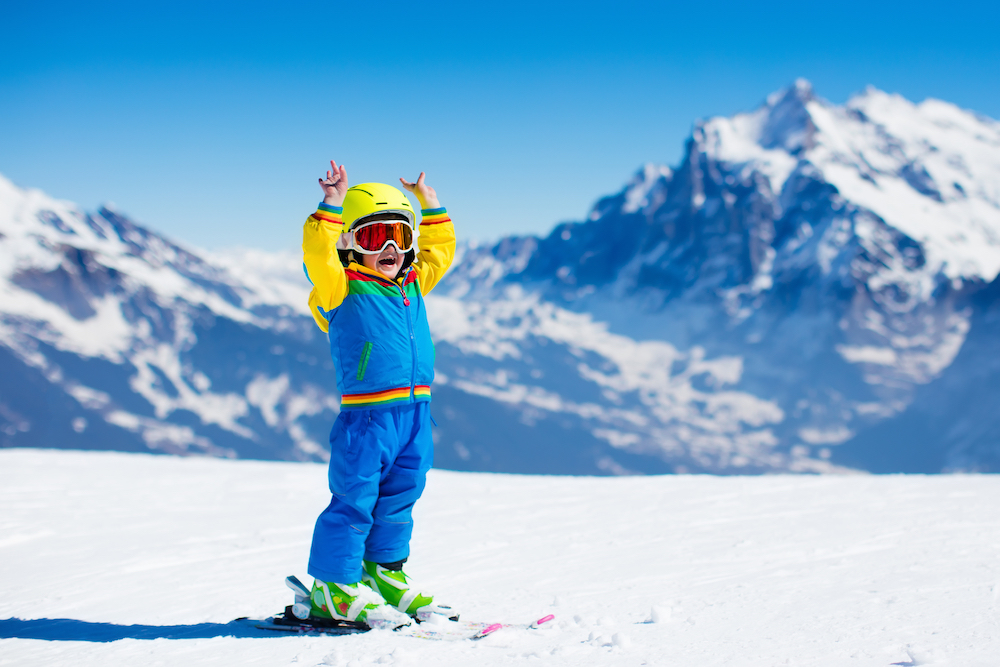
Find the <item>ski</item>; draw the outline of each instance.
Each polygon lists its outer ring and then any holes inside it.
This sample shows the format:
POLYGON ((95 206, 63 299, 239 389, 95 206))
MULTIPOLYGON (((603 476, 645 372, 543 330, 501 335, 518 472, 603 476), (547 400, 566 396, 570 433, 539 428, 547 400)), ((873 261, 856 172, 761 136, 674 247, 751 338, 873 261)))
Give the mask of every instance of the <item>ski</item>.
POLYGON ((296 617, 290 604, 284 612, 262 620, 255 620, 244 617, 236 620, 243 622, 251 623, 258 629, 298 634, 314 634, 337 635, 357 634, 367 632, 371 629, 366 625, 352 622, 312 617, 303 620, 296 617))
MULTIPOLYGON (((392 630, 395 634, 422 639, 445 641, 468 640, 476 641, 491 635, 505 628, 537 629, 554 620, 554 615, 548 615, 529 624, 513 624, 461 621, 453 621, 443 618, 430 621, 418 622, 392 630)), ((252 623, 257 629, 295 634, 349 635, 367 632, 371 629, 363 624, 312 617, 305 619, 296 618, 289 604, 284 612, 263 620, 237 619, 242 622, 252 623)))
MULTIPOLYGON (((310 615, 310 590, 296 576, 288 576, 284 582, 295 594, 295 604, 286 606, 284 612, 263 620, 255 620, 246 618, 236 619, 242 623, 252 623, 257 629, 298 634, 348 635, 367 632, 372 629, 366 624, 342 620, 315 617, 310 615)), ((413 623, 390 630, 398 634, 423 639, 451 641, 456 640, 478 640, 491 635, 504 628, 537 629, 552 621, 555 616, 549 615, 528 624, 510 624, 461 621, 458 613, 449 607, 441 606, 417 615, 413 623)))

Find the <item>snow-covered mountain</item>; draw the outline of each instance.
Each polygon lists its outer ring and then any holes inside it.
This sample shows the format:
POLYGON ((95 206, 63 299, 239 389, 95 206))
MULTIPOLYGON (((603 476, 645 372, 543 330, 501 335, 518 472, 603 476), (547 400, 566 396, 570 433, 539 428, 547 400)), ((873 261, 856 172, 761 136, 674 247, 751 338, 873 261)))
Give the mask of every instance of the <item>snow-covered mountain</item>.
MULTIPOLYGON (((801 80, 749 113, 697 123, 678 167, 647 165, 618 193, 598 201, 586 221, 560 224, 547 237, 510 237, 490 246, 464 245, 449 276, 427 300, 438 353, 434 404, 438 465, 452 469, 566 473, 830 471, 847 467, 877 470, 998 469, 1000 420, 992 414, 1000 396, 1000 362, 996 362, 1000 260, 1000 124, 934 99, 918 104, 870 88, 839 107, 817 97, 801 80)), ((304 311, 306 289, 298 257, 245 250, 211 255, 182 249, 106 207, 94 214, 0 180, 0 357, 0 442, 300 459, 320 458, 337 402, 324 338, 304 311)))
POLYGON ((323 430, 328 429, 339 401, 327 378, 331 365, 323 336, 287 303, 304 300, 307 289, 254 276, 224 269, 226 257, 213 263, 140 226, 107 206, 92 214, 33 190, 21 190, 0 176, 0 366, 0 442, 5 446, 57 446, 266 458, 317 459, 325 456, 323 430))
POLYGON ((698 123, 677 169, 647 164, 621 192, 598 202, 585 222, 561 224, 546 238, 511 238, 489 247, 470 248, 447 281, 445 302, 469 322, 440 332, 437 338, 457 348, 448 375, 506 403, 521 420, 563 417, 624 452, 652 454, 679 469, 712 470, 821 469, 827 460, 880 469, 996 469, 1000 429, 990 407, 1000 399, 1000 367, 975 357, 950 370, 967 337, 984 350, 996 348, 996 288, 982 289, 1000 273, 1000 124, 933 99, 918 105, 871 88, 839 107, 816 97, 808 83, 800 80, 752 112, 698 123), (917 393, 938 410, 935 432, 899 428, 924 402, 913 403, 917 393), (974 397, 981 409, 973 418, 968 400, 941 402, 971 377, 979 378, 974 397), (880 421, 898 426, 866 440, 864 434, 880 421), (913 450, 936 452, 915 464, 913 450), (964 434, 944 437, 955 426, 964 434))

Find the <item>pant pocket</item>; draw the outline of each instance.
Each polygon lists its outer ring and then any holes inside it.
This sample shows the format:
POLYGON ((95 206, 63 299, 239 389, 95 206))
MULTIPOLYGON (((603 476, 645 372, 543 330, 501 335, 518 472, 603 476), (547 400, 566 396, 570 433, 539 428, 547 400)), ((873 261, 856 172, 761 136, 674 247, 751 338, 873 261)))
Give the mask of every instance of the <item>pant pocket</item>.
POLYGON ((359 485, 370 483, 373 475, 378 475, 378 453, 371 445, 369 433, 373 417, 372 410, 343 411, 339 416, 331 433, 329 474, 330 490, 334 495, 343 496, 351 494, 359 485))

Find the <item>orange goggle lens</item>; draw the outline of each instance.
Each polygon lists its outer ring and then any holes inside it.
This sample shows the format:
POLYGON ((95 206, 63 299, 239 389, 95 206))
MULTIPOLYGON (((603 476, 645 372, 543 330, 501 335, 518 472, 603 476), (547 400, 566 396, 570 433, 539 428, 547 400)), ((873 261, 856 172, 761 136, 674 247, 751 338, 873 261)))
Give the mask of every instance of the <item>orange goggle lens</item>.
POLYGON ((373 222, 361 226, 353 231, 353 249, 365 254, 374 254, 381 253, 389 243, 393 243, 400 252, 407 252, 413 248, 413 231, 409 224, 402 222, 373 222))

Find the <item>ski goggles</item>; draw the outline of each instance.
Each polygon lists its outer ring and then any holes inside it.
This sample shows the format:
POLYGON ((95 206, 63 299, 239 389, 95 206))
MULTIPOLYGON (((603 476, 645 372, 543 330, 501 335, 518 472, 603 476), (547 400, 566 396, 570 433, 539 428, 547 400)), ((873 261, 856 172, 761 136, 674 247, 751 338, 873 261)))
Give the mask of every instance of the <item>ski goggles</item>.
POLYGON ((351 231, 351 239, 352 249, 363 254, 380 254, 390 244, 394 244, 398 251, 404 253, 410 251, 413 247, 414 236, 413 229, 408 222, 393 220, 388 221, 375 221, 363 224, 351 231))

